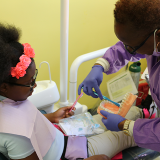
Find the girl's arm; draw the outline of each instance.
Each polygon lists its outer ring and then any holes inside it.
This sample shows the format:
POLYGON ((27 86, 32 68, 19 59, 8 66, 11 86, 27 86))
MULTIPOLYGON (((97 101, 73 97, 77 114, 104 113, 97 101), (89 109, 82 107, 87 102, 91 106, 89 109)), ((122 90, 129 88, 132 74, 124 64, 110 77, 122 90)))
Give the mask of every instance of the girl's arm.
POLYGON ((68 111, 70 110, 72 106, 65 106, 67 107, 63 107, 52 113, 46 114, 43 115, 52 123, 59 123, 59 120, 65 118, 67 118, 75 114, 74 113, 73 111, 75 110, 75 108, 72 109, 74 110, 70 112, 68 111))

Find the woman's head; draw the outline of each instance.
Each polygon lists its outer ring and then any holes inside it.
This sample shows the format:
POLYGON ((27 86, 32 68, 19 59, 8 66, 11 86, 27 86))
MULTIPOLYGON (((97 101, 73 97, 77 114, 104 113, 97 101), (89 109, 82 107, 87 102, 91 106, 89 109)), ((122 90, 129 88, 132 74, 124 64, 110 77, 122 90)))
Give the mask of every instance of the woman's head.
MULTIPOLYGON (((25 54, 25 46, 18 42, 20 37, 20 30, 17 28, 13 26, 9 25, 4 25, 0 24, 0 75, 1 73, 0 82, 0 95, 1 95, 14 100, 17 101, 25 100, 34 91, 30 90, 30 87, 26 87, 15 85, 13 84, 29 85, 32 83, 34 74, 36 69, 34 61, 32 57, 27 57, 25 54), (25 64, 23 72, 25 74, 18 74, 18 77, 16 71, 18 71, 20 67, 19 66, 19 65, 23 66, 21 64, 25 64), (27 62, 28 66, 26 68, 26 62, 24 63, 25 57, 24 59, 24 54, 30 61, 30 63, 27 62)), ((33 50, 31 47, 29 48, 33 50)))
MULTIPOLYGON (((154 38, 153 34, 155 30, 160 28, 160 0, 118 0, 115 6, 114 14, 115 20, 115 33, 118 38, 125 44, 130 46, 134 48, 143 44, 137 51, 139 53, 143 54, 147 54, 149 55, 153 53, 154 47, 154 38), (142 43, 145 42, 144 44, 142 43)), ((159 29, 156 33, 156 42, 158 43, 160 40, 160 31, 159 29)))

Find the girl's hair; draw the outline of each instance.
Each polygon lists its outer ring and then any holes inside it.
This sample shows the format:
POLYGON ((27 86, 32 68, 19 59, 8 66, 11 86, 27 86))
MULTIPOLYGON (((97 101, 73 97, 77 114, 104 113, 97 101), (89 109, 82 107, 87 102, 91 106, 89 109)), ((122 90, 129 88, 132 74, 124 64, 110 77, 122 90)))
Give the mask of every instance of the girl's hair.
POLYGON ((123 24, 130 23, 135 29, 147 31, 153 31, 158 28, 160 28, 160 0, 118 0, 115 5, 114 16, 116 21, 123 24))
POLYGON ((24 48, 22 44, 18 42, 21 34, 21 31, 17 28, 15 26, 0 24, 0 85, 4 82, 11 82, 11 81, 15 82, 17 79, 14 77, 13 77, 10 75, 11 67, 15 67, 16 65, 19 61, 19 57, 23 54, 24 48))

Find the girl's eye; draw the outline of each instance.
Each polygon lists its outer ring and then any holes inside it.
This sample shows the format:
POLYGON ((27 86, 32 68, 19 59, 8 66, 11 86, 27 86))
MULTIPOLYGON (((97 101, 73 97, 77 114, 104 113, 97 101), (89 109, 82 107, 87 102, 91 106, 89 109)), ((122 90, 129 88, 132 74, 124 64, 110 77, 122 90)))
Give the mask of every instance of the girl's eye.
POLYGON ((31 81, 26 84, 27 85, 33 84, 32 83, 32 81, 31 81))

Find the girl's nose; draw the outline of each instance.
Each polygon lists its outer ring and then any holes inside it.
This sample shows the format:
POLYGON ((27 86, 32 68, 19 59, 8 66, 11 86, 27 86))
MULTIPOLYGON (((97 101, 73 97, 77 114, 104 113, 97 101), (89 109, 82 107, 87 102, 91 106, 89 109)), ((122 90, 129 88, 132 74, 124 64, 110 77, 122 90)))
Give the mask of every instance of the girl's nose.
POLYGON ((37 86, 36 81, 33 87, 34 88, 38 87, 37 86))

